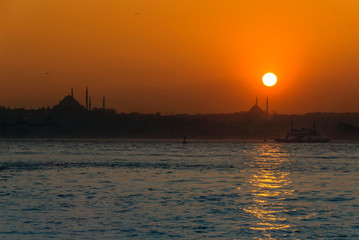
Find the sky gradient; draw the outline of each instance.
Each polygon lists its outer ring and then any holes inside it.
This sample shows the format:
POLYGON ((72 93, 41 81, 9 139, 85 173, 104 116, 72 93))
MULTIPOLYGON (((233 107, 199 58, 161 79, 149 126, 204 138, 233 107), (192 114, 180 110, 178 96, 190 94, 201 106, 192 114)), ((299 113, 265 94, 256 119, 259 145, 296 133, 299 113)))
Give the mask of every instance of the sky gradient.
POLYGON ((101 107, 102 95, 106 96, 106 105, 120 112, 170 113, 228 113, 248 110, 254 103, 257 95, 259 105, 264 109, 266 95, 270 100, 270 110, 280 113, 333 112, 359 112, 359 1, 355 0, 250 0, 244 1, 232 0, 48 0, 0 0, 0 106, 35 108, 43 106, 53 106, 74 88, 74 97, 84 104, 86 84, 92 99, 92 106, 101 107), (278 78, 277 86, 269 88, 262 84, 261 77, 268 72, 274 72, 278 78))

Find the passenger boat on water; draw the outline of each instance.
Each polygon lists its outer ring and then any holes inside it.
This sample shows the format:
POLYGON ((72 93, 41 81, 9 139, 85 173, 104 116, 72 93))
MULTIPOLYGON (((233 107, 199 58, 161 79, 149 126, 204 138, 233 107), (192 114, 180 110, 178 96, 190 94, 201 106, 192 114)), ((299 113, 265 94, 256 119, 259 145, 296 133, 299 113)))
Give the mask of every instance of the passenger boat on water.
POLYGON ((325 143, 331 141, 331 139, 327 138, 322 138, 319 133, 316 129, 316 124, 314 123, 312 128, 304 129, 306 128, 298 129, 294 129, 293 126, 293 121, 291 124, 291 130, 287 132, 287 135, 283 138, 281 138, 275 139, 276 142, 281 143, 325 143))

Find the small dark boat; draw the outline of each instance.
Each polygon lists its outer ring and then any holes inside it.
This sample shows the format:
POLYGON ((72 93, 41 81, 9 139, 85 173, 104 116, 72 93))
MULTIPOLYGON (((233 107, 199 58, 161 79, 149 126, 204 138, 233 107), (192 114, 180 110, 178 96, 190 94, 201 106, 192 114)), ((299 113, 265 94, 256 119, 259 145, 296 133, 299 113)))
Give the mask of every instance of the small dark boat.
POLYGON ((306 128, 298 129, 294 129, 293 126, 293 121, 291 124, 291 130, 287 132, 287 135, 283 138, 275 139, 276 142, 281 143, 324 143, 329 142, 332 140, 328 138, 321 138, 320 133, 316 130, 316 126, 314 122, 313 128, 304 129, 306 128))
POLYGON ((186 138, 184 135, 183 142, 181 143, 186 144, 187 143, 186 138))

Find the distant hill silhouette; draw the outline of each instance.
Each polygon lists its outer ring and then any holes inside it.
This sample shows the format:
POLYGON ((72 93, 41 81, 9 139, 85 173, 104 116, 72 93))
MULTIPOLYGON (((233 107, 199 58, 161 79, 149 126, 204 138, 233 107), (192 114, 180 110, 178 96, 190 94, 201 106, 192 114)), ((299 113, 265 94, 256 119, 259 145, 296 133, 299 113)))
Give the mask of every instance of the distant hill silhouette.
POLYGON ((0 107, 0 137, 4 138, 25 137, 49 138, 68 137, 74 137, 78 138, 89 137, 133 138, 174 138, 183 139, 184 134, 188 138, 227 138, 250 139, 263 139, 264 133, 268 139, 282 137, 290 127, 291 120, 299 128, 312 126, 314 120, 318 128, 324 136, 336 139, 359 139, 359 113, 311 113, 299 115, 271 114, 268 120, 264 111, 256 104, 248 111, 228 114, 171 115, 130 113, 118 113, 114 110, 105 108, 89 110, 80 104, 76 99, 69 95, 64 97, 59 103, 52 108, 42 108, 35 110, 27 110, 19 108, 13 109, 0 107))

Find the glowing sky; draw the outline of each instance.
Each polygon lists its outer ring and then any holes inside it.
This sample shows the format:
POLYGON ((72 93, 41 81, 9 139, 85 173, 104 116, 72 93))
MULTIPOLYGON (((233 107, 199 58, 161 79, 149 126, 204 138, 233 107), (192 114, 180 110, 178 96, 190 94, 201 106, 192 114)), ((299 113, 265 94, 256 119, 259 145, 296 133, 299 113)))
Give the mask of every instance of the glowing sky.
POLYGON ((317 111, 334 112, 359 111, 359 0, 354 0, 195 0, 0 0, 0 106, 35 108, 55 104, 74 87, 74 97, 84 104, 85 86, 88 85, 93 105, 100 106, 103 94, 107 96, 107 106, 120 112, 205 113, 222 113, 243 111, 250 108, 258 95, 259 106, 265 107, 265 97, 269 95, 271 109, 281 113, 301 113, 317 111), (274 72, 278 78, 277 86, 270 88, 263 86, 262 76, 267 72, 274 72))

